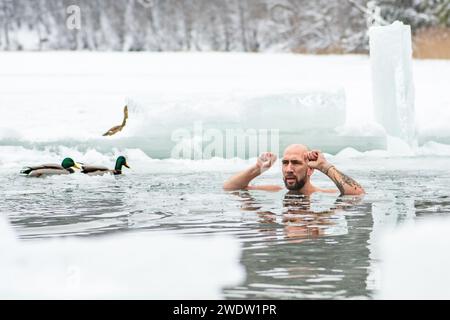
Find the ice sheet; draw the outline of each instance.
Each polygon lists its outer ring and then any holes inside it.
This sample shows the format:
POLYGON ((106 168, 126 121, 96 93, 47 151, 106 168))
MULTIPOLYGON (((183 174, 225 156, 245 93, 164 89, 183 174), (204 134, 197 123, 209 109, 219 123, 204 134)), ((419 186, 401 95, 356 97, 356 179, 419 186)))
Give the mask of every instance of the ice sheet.
POLYGON ((63 239, 46 240, 30 242, 20 242, 14 239, 13 232, 3 216, 0 216, 0 250, 2 257, 0 264, 0 298, 5 299, 221 299, 221 291, 224 286, 239 284, 245 278, 245 271, 239 262, 240 256, 240 246, 236 239, 224 236, 214 236, 209 239, 171 235, 160 233, 133 233, 85 239, 68 237, 63 239))

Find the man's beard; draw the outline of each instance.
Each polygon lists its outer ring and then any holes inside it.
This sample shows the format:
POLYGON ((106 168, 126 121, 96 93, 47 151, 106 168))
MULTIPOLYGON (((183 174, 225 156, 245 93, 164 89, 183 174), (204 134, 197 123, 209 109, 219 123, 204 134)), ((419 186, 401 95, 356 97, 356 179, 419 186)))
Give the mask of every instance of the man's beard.
POLYGON ((285 177, 283 180, 287 189, 290 190, 300 190, 305 184, 307 179, 305 174, 304 178, 299 180, 296 176, 295 178, 296 182, 292 185, 288 185, 285 177))

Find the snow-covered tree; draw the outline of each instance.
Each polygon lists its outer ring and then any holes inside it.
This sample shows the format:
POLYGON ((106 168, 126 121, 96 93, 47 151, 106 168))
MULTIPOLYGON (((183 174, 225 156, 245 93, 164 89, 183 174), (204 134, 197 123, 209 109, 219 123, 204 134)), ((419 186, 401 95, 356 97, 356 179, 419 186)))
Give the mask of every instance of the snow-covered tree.
POLYGON ((367 27, 375 23, 385 24, 400 20, 412 25, 413 29, 437 25, 450 27, 450 0, 290 0, 123 0, 119 1, 103 0, 0 0, 0 50, 59 50, 176 51, 184 50, 191 51, 250 51, 254 52, 271 51, 304 52, 364 52, 367 48, 367 27), (81 29, 70 29, 65 25, 68 15, 66 9, 72 5, 79 6, 81 14, 81 29))

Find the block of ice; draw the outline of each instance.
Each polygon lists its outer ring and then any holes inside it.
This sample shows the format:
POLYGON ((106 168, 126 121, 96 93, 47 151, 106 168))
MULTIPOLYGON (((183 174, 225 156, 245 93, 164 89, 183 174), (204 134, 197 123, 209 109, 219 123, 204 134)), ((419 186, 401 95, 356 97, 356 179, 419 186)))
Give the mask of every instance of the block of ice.
MULTIPOLYGON (((265 151, 282 152, 287 143, 311 143, 320 148, 330 148, 334 152, 343 145, 338 142, 347 143, 345 139, 336 140, 337 133, 334 129, 345 124, 346 117, 345 94, 343 88, 314 89, 266 94, 245 93, 228 96, 221 94, 207 94, 171 97, 154 97, 135 103, 135 107, 130 109, 131 116, 138 119, 127 129, 134 135, 124 139, 126 143, 113 139, 115 147, 124 146, 143 149, 149 156, 158 158, 177 157, 198 159, 211 157, 205 150, 213 142, 221 141, 215 148, 214 156, 229 158, 237 157, 244 158, 255 157, 265 151)), ((95 145, 104 145, 107 141, 100 141, 95 145)))
POLYGON ((244 100, 242 112, 244 126, 251 128, 274 128, 283 131, 295 132, 299 133, 308 131, 312 129, 332 129, 345 123, 346 117, 346 106, 345 93, 343 89, 336 89, 334 90, 327 90, 267 95, 244 100))
POLYGON ((372 75, 373 97, 375 119, 384 126, 388 134, 399 137, 411 144, 415 137, 415 124, 414 91, 412 75, 412 57, 411 30, 409 25, 403 25, 403 23, 397 21, 388 26, 383 26, 371 27, 369 31, 370 41, 370 55, 372 75))

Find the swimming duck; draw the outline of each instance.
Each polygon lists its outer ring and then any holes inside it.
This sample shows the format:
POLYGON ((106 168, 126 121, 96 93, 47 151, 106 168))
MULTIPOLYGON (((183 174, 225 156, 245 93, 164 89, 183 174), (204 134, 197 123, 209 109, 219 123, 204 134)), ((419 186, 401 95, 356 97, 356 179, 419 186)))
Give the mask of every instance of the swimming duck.
POLYGON ((102 175, 108 173, 116 175, 118 175, 122 174, 122 166, 124 166, 128 168, 130 168, 124 156, 119 156, 116 161, 115 169, 111 170, 106 167, 100 166, 82 165, 82 169, 81 172, 90 175, 102 175))
POLYGON ((53 175, 70 174, 75 172, 75 169, 81 169, 81 166, 72 159, 70 158, 65 158, 60 165, 56 164, 45 164, 37 166, 32 166, 23 168, 20 173, 26 175, 30 177, 40 177, 44 175, 53 175))

